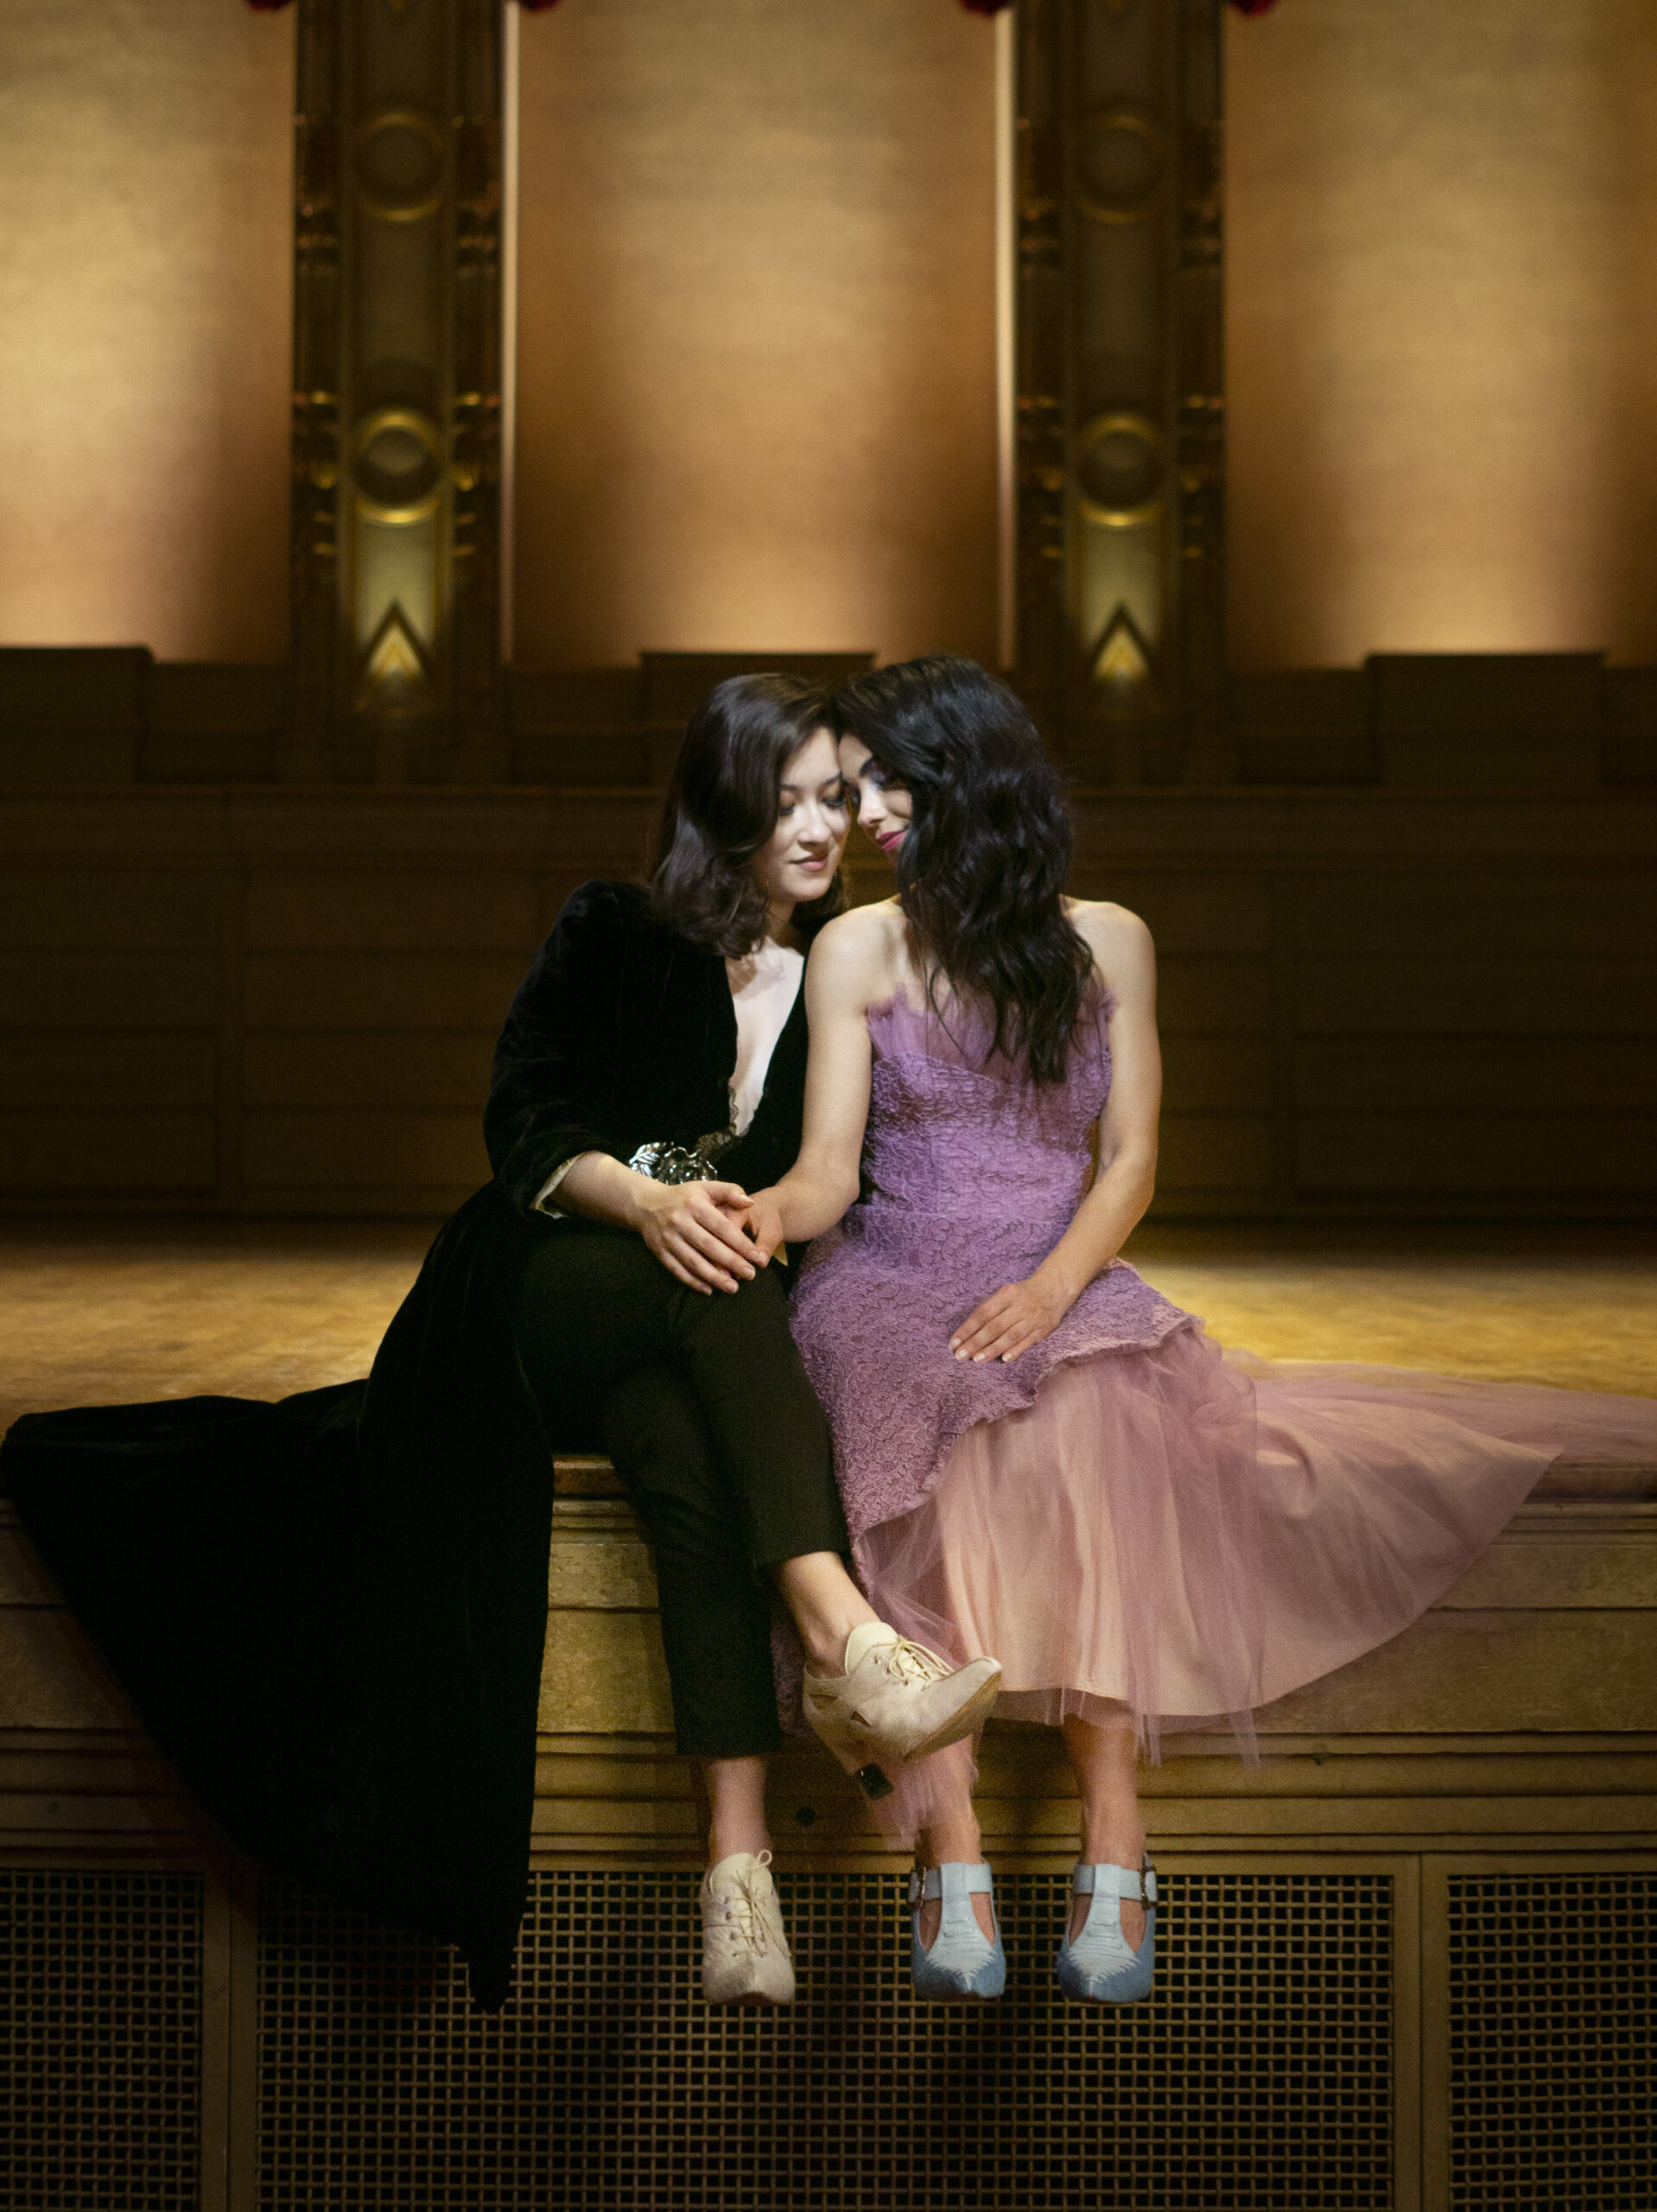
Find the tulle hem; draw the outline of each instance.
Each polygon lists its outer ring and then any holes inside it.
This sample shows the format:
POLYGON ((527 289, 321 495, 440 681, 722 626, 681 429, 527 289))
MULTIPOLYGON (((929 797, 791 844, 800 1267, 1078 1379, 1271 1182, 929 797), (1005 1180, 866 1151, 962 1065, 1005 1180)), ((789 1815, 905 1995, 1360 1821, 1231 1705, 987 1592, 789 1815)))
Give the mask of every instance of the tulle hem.
MULTIPOLYGON (((959 1662, 993 1652, 1005 1669, 998 1717, 1055 1725, 1073 1715, 1102 1726, 1131 1726, 1151 1760, 1167 1730, 1228 1730, 1244 1758, 1254 1756, 1254 1713, 1344 1665, 1405 1630, 1474 1563, 1556 1460, 1657 1465, 1657 1402, 1341 1363, 1273 1363, 1225 1353, 1194 1323, 1154 1347, 1061 1363, 1029 1407, 964 1430, 923 1503, 860 1535, 854 1554, 870 1602, 902 1632, 959 1662)), ((911 1841, 950 1771, 927 1761, 905 1770, 878 1814, 888 1834, 911 1841)))

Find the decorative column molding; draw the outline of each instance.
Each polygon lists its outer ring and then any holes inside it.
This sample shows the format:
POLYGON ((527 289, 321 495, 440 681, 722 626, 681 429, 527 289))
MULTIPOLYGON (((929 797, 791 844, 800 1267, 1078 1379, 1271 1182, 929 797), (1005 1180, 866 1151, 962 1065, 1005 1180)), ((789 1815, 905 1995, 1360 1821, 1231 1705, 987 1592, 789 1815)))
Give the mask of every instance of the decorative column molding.
POLYGON ((1082 774, 1122 783, 1230 780, 1224 728, 1222 104, 1219 0, 1020 0, 1015 16, 1017 131, 1017 680, 1047 729, 1082 774))
POLYGON ((289 780, 484 781, 505 772, 498 709, 503 11, 499 0, 301 0, 296 128, 291 704, 283 772, 289 780))

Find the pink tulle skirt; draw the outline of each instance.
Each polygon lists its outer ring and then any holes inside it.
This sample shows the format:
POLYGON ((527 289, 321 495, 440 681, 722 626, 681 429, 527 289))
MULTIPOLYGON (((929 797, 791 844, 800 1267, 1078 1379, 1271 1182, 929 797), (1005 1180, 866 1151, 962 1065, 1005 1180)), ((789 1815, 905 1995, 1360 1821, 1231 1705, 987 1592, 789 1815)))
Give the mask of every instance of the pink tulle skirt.
MULTIPOLYGON (((956 1438, 925 1501, 857 1538, 858 1567, 875 1610, 905 1633, 959 1660, 992 1652, 1005 1669, 997 1716, 1056 1724, 1070 1714, 1123 1726, 1127 1714, 1152 1757, 1162 1729, 1230 1722, 1248 1745, 1252 1710, 1330 1673, 1403 1630, 1483 1553, 1552 1462, 1560 1459, 1657 1465, 1657 1402, 1355 1364, 1265 1361, 1222 1351, 1194 1321, 1152 1347, 1100 1354, 1057 1367, 1027 1408, 968 1427, 956 1438)), ((911 1771, 885 1825, 905 1832, 924 1814, 924 1776, 911 1771)))

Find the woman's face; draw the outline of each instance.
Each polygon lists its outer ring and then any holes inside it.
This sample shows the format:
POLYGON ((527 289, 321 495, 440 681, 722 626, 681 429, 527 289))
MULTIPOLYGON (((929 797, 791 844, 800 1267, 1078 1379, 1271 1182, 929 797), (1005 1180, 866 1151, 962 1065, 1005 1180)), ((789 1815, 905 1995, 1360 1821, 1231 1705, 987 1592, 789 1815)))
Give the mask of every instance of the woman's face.
POLYGON ((752 861, 754 875, 771 906, 792 906, 820 899, 833 880, 850 828, 849 795, 841 771, 835 739, 828 730, 817 730, 785 763, 780 786, 778 819, 772 835, 752 861))
POLYGON ((866 745, 854 735, 845 735, 839 742, 839 763, 844 780, 855 794, 857 818, 863 830, 889 858, 895 858, 909 830, 912 815, 912 797, 908 788, 875 760, 866 745))

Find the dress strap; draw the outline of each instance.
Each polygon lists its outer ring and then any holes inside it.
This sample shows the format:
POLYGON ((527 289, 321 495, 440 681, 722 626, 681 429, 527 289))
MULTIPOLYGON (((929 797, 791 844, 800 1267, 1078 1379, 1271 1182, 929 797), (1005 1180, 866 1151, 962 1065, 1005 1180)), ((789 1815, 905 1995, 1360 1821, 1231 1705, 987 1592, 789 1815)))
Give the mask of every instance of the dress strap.
POLYGON ((910 1876, 909 1894, 911 1907, 923 1901, 933 1901, 953 1895, 965 1896, 993 1893, 993 1876, 988 1864, 967 1865, 949 1862, 944 1866, 914 1871, 910 1876))
POLYGON ((1147 1865, 1141 1870, 1132 1870, 1107 1864, 1076 1863, 1072 1885, 1074 1893, 1084 1895, 1095 1893, 1149 1904, 1157 1902, 1157 1880, 1154 1868, 1147 1865))

